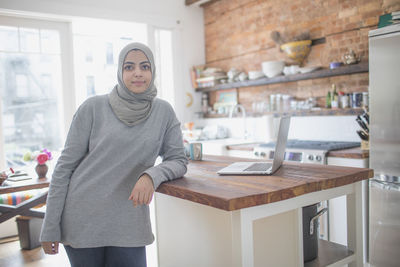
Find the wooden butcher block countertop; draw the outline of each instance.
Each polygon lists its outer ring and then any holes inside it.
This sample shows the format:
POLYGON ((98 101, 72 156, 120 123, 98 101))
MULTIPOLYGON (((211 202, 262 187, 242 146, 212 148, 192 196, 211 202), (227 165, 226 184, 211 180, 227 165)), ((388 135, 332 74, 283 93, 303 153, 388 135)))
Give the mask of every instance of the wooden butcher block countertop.
POLYGON ((254 206, 276 202, 309 193, 337 187, 353 183, 373 177, 373 170, 371 169, 336 166, 313 164, 292 163, 285 162, 281 167, 274 175, 266 176, 220 176, 215 172, 235 161, 256 161, 253 159, 243 159, 221 156, 204 156, 202 161, 190 161, 187 172, 183 178, 178 179, 161 184, 157 190, 157 192, 228 211, 237 210, 254 206))

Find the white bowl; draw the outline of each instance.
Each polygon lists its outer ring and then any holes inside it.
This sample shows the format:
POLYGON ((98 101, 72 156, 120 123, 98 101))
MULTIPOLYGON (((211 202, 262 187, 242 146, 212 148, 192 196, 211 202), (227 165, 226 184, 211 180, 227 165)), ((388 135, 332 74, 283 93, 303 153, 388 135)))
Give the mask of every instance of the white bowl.
POLYGON ((249 79, 252 80, 260 78, 265 76, 263 72, 261 71, 249 71, 248 74, 249 79))
POLYGON ((267 62, 262 62, 262 69, 265 75, 269 78, 271 78, 279 75, 282 73, 285 63, 284 61, 265 61, 267 62))

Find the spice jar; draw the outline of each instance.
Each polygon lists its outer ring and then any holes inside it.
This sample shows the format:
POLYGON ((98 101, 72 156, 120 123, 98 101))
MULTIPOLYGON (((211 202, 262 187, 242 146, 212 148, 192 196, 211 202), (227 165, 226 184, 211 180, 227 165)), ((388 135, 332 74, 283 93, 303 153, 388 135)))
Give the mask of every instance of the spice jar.
POLYGON ((362 95, 362 106, 366 108, 369 106, 369 93, 367 92, 363 92, 362 95))
POLYGON ((362 105, 362 93, 358 92, 354 92, 353 94, 352 92, 351 99, 351 104, 352 108, 360 108, 362 105))
POLYGON ((290 109, 290 102, 292 98, 290 95, 288 95, 284 94, 283 96, 282 94, 282 111, 289 111, 290 109))

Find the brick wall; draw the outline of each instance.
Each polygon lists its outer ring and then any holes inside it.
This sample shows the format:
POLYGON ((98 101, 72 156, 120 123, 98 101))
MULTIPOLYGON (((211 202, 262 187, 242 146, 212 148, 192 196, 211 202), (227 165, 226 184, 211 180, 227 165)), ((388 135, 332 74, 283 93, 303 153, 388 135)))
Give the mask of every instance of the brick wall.
MULTIPOLYGON (((311 51, 304 65, 328 67, 331 61, 341 61, 342 55, 351 49, 364 61, 368 61, 368 31, 377 28, 379 16, 385 13, 400 10, 400 1, 396 0, 219 0, 210 2, 204 6, 206 53, 206 62, 208 66, 219 67, 226 71, 233 67, 242 71, 261 70, 261 62, 271 60, 288 60, 285 54, 279 51, 279 48, 270 37, 271 31, 278 31, 289 39, 302 32, 309 31, 311 39, 326 38, 326 43, 312 46, 311 51)), ((339 89, 345 92, 359 92, 368 90, 368 73, 364 73, 287 83, 244 88, 239 89, 239 102, 243 104, 249 108, 254 99, 268 98, 271 93, 287 93, 298 98, 306 98, 311 96, 319 98, 319 103, 323 104, 323 99, 331 87, 332 83, 336 83, 339 89)))

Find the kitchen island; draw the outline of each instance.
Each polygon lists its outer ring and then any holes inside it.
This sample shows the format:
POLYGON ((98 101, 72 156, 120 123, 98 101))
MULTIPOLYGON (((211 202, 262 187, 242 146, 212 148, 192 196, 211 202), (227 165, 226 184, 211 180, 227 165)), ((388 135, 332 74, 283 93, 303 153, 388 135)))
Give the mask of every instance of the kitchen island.
MULTIPOLYGON (((216 171, 239 159, 238 158, 215 156, 206 156, 203 161, 191 161, 188 167, 188 171, 184 178, 164 183, 158 188, 155 197, 159 263, 160 267, 199 266, 203 267, 238 266, 246 267, 259 266, 303 266, 302 211, 302 207, 344 195, 347 196, 348 247, 344 247, 330 242, 321 241, 318 259, 306 264, 306 266, 340 266, 348 263, 352 266, 362 266, 363 262, 362 208, 362 181, 373 176, 373 170, 367 169, 309 164, 286 163, 272 176, 218 176, 216 171)), ((254 161, 254 159, 240 159, 240 161, 254 161)))

